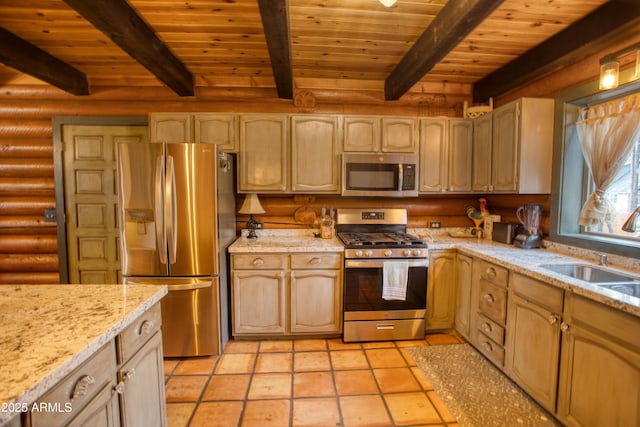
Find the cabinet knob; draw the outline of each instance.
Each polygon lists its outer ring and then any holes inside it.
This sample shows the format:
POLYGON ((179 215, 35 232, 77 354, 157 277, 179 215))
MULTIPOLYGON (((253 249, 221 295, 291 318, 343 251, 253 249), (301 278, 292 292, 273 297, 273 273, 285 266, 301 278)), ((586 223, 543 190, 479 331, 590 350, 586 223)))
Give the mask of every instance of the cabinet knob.
POLYGON ((490 342, 486 341, 485 340, 482 344, 485 349, 485 350, 490 352, 493 351, 493 347, 490 342))
POLYGON ((135 377, 135 369, 133 368, 124 373, 124 375, 123 375, 125 380, 130 380, 135 377))
POLYGON ((83 375, 76 383, 74 387, 72 395, 70 400, 73 400, 79 397, 86 395, 89 387, 95 383, 94 377, 90 375, 83 375))
POLYGON ((491 304, 493 304, 495 301, 495 297, 490 293, 488 293, 484 295, 485 302, 486 301, 491 304))
POLYGON ((488 323, 486 322, 482 324, 482 329, 487 332, 492 332, 492 326, 488 323))
POLYGON ((309 264, 313 264, 314 265, 319 264, 321 263, 321 259, 318 257, 314 257, 309 260, 309 264))
POLYGON ((259 258, 255 258, 252 263, 254 265, 262 265, 264 264, 264 260, 263 259, 258 257, 259 258))
POLYGON ((150 333, 153 330, 154 324, 152 321, 146 320, 140 325, 139 335, 146 335, 150 333))
POLYGON ((570 329, 570 325, 564 322, 563 321, 560 328, 562 332, 565 332, 569 330, 570 329))
POLYGON ((486 274, 491 277, 495 277, 497 274, 496 269, 492 267, 488 267, 486 270, 486 274))
POLYGON ((114 392, 120 395, 124 394, 125 389, 126 387, 123 381, 121 381, 113 387, 113 392, 114 392))
POLYGON ((548 318, 548 321, 550 325, 553 325, 557 323, 559 319, 559 316, 555 313, 551 313, 548 318))

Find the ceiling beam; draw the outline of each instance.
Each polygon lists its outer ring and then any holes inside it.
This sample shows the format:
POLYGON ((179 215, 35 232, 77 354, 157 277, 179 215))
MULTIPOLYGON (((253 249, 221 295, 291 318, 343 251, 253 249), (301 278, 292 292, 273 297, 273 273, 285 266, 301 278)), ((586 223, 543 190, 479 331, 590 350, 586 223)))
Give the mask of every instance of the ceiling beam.
POLYGON ((86 75, 77 69, 55 57, 8 31, 0 26, 0 62, 22 72, 37 78, 74 95, 89 95, 89 88, 86 75))
POLYGON ((484 102, 490 97, 495 97, 543 76, 570 63, 598 52, 602 49, 602 43, 611 33, 622 29, 630 24, 640 26, 640 3, 636 0, 611 0, 566 28, 480 80, 474 85, 473 94, 473 102, 484 102))
POLYGON ((125 0, 63 0, 122 49, 180 96, 194 96, 194 80, 192 75, 186 67, 157 36, 154 31, 136 12, 125 0))
POLYGON ((287 0, 258 0, 263 27, 268 48, 274 77, 279 98, 284 99, 293 99, 293 82, 288 24, 287 0))
POLYGON ((397 100, 436 65, 501 4, 504 0, 459 0, 454 1, 448 1, 442 9, 387 78, 384 86, 385 100, 397 100))

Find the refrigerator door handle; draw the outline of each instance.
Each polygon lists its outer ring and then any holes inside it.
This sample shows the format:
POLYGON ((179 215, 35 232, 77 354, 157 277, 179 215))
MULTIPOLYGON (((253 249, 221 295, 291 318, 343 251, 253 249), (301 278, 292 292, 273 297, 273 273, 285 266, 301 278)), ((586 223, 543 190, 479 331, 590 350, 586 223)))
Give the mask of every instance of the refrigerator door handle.
MULTIPOLYGON (((211 287, 213 284, 213 282, 209 280, 205 281, 198 281, 190 283, 167 284, 168 291, 186 291, 199 289, 211 287)), ((147 285, 151 284, 148 281, 142 280, 137 281, 134 279, 127 279, 126 284, 131 285, 147 285)))
POLYGON ((155 180, 156 184, 155 188, 154 207, 156 239, 156 243, 161 264, 167 264, 166 243, 165 236, 165 228, 163 210, 163 203, 165 199, 163 194, 164 168, 165 164, 164 160, 164 156, 158 156, 156 163, 155 180))
POLYGON ((177 212, 176 207, 176 184, 174 164, 174 158, 167 154, 166 194, 165 199, 166 207, 166 211, 169 216, 167 223, 167 234, 169 254, 169 264, 175 264, 176 260, 177 244, 177 231, 176 216, 177 212))

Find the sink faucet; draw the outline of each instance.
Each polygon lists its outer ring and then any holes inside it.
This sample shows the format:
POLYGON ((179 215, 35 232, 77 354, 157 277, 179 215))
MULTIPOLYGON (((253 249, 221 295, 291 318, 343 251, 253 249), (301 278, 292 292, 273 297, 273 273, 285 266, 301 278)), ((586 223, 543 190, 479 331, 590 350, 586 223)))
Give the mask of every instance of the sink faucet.
POLYGON ((608 259, 608 255, 603 253, 596 253, 597 256, 599 256, 599 264, 606 267, 608 259))

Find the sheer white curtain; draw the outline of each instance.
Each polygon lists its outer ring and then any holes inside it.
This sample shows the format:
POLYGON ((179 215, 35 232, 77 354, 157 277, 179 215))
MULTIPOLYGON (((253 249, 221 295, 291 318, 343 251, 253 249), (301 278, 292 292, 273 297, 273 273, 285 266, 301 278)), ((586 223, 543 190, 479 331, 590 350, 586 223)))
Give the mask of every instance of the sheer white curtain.
POLYGON ((578 221, 579 225, 588 226, 597 225, 613 221, 614 211, 613 206, 607 195, 607 189, 623 166, 635 141, 640 136, 640 92, 621 98, 582 109, 576 127, 583 154, 596 188, 583 205, 578 221))

